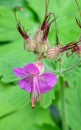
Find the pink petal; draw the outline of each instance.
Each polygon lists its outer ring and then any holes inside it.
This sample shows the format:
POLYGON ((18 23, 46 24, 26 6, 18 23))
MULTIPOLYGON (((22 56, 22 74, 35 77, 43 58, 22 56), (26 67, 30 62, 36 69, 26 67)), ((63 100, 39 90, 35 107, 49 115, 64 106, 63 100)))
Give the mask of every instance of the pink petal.
POLYGON ((45 74, 44 72, 44 74, 40 76, 39 82, 40 90, 41 93, 46 93, 50 91, 55 85, 57 81, 57 79, 56 75, 46 72, 45 74))
POLYGON ((27 65, 24 67, 25 72, 29 74, 39 74, 39 69, 36 67, 37 66, 31 63, 27 65))
POLYGON ((23 68, 14 68, 14 70, 13 70, 15 75, 18 77, 24 78, 26 74, 23 68))
POLYGON ((20 87, 21 88, 25 90, 26 90, 26 91, 31 93, 33 90, 33 79, 29 77, 30 78, 23 79, 18 81, 18 83, 20 87))

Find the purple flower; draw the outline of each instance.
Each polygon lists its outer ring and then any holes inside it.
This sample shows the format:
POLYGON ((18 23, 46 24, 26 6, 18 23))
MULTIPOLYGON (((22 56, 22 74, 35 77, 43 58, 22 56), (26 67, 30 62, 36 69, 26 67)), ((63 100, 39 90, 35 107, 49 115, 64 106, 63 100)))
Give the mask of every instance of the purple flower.
POLYGON ((50 91, 55 85, 57 81, 57 79, 56 75, 52 74, 53 73, 46 72, 42 74, 40 73, 40 69, 41 68, 37 67, 37 63, 36 65, 32 63, 29 63, 31 64, 27 64, 24 68, 14 68, 14 73, 16 76, 21 78, 22 79, 18 81, 18 83, 20 87, 21 88, 25 90, 26 90, 26 91, 31 93, 31 101, 32 107, 33 109, 35 105, 33 104, 35 104, 37 95, 38 95, 38 101, 42 100, 41 99, 41 93, 46 93, 50 91))

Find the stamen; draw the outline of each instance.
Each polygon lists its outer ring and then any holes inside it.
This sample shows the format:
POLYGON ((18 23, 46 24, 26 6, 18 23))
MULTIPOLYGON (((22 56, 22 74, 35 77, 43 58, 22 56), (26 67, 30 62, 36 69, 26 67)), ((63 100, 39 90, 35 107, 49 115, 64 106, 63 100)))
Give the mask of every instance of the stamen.
POLYGON ((34 95, 32 95, 32 107, 34 110, 36 100, 36 96, 34 95))
POLYGON ((41 95, 39 86, 37 76, 36 78, 35 81, 36 79, 36 84, 38 96, 38 101, 39 103, 41 99, 41 95))
POLYGON ((35 106, 36 98, 36 80, 35 75, 33 79, 33 83, 32 94, 32 95, 31 99, 32 97, 31 105, 32 103, 32 108, 36 107, 35 106))

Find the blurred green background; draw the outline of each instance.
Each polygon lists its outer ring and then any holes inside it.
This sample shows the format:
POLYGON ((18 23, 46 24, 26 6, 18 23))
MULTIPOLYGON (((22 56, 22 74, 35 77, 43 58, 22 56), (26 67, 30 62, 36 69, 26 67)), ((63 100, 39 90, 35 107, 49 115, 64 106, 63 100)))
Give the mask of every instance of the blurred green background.
MULTIPOLYGON (((23 39, 18 32, 17 29, 16 23, 13 10, 16 5, 21 6, 25 9, 24 10, 23 12, 17 11, 17 16, 20 21, 22 25, 30 36, 33 37, 35 32, 40 26, 44 18, 45 10, 45 4, 44 0, 0 0, 0 130, 28 130, 26 129, 35 130, 61 130, 61 122, 59 114, 60 107, 59 104, 59 96, 58 83, 55 89, 51 91, 46 95, 43 95, 42 102, 41 100, 40 105, 36 104, 36 106, 34 110, 33 111, 29 102, 30 98, 29 93, 26 92, 21 90, 20 89, 17 84, 17 79, 14 75, 13 72, 13 68, 16 67, 21 67, 26 64, 30 62, 34 62, 36 61, 36 57, 31 53, 25 51, 23 45, 24 42, 23 39)), ((71 41, 77 41, 80 35, 80 30, 78 27, 74 18, 76 15, 79 19, 79 15, 76 4, 74 0, 66 0, 68 1, 60 0, 50 0, 49 9, 49 11, 54 12, 54 14, 59 17, 58 18, 57 22, 59 39, 61 43, 66 44, 71 41)), ((81 66, 77 68, 69 74, 65 75, 65 80, 69 82, 68 83, 69 87, 67 87, 66 92, 66 101, 68 113, 68 124, 71 130, 80 130, 81 128, 81 72, 81 66)), ((51 45, 55 45, 55 28, 54 24, 53 24, 50 30, 49 38, 51 45)), ((73 63, 76 62, 76 58, 74 55, 73 57, 68 59, 68 62, 64 57, 64 67, 69 66, 73 63)), ((50 68, 52 68, 52 64, 54 64, 54 60, 53 62, 46 61, 50 66, 50 68)), ((78 1, 81 8, 81 1, 79 0, 78 1)))

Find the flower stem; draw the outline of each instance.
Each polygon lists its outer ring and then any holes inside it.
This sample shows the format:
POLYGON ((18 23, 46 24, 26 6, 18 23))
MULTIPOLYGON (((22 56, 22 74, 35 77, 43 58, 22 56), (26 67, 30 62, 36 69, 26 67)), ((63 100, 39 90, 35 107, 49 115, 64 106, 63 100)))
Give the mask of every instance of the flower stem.
POLYGON ((65 97, 65 88, 64 83, 63 76, 60 76, 59 79, 60 91, 60 95, 61 107, 61 111, 62 125, 62 130, 68 130, 67 116, 66 110, 65 97))
POLYGON ((77 0, 75 0, 76 4, 77 5, 80 16, 81 18, 81 11, 77 0))
POLYGON ((60 58, 59 63, 59 82, 60 94, 60 98, 61 108, 61 112, 62 126, 62 130, 68 130, 67 116, 66 111, 65 97, 65 88, 63 75, 62 71, 63 73, 62 66, 62 58, 60 58))

